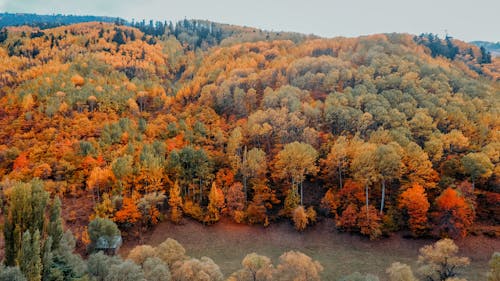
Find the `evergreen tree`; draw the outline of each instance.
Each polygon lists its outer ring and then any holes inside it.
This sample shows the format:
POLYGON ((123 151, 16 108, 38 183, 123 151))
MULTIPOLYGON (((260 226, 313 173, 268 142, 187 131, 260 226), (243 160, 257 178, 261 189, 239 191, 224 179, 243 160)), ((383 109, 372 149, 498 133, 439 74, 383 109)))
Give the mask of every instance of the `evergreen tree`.
POLYGON ((49 196, 47 192, 43 189, 43 183, 39 180, 34 180, 28 183, 19 183, 14 186, 11 191, 9 203, 5 209, 4 231, 5 243, 5 264, 9 266, 14 266, 19 251, 21 247, 23 233, 29 230, 31 234, 37 231, 44 234, 45 214, 46 208, 49 196))
POLYGON ((53 255, 52 251, 53 241, 51 236, 49 236, 46 240, 44 244, 44 247, 42 261, 43 270, 42 275, 42 280, 50 280, 49 278, 51 274, 51 270, 53 259, 53 255))
POLYGON ((61 202, 58 196, 56 196, 53 201, 53 203, 50 210, 50 216, 49 218, 50 220, 48 228, 48 235, 53 238, 52 239, 52 250, 56 249, 58 246, 60 241, 63 234, 63 229, 61 215, 61 202))
POLYGON ((26 231, 23 235, 21 247, 18 258, 18 262, 21 270, 26 277, 28 281, 40 281, 42 276, 42 263, 40 255, 40 233, 37 229, 34 234, 32 238, 30 231, 26 231))

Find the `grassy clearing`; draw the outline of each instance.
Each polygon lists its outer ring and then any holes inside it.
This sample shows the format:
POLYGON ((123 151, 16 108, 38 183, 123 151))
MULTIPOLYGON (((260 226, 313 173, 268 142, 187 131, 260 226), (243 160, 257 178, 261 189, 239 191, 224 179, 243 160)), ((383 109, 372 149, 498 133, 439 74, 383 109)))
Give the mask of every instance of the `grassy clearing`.
MULTIPOLYGON (((151 232, 143 236, 143 244, 157 245, 169 237, 178 240, 186 248, 188 255, 195 257, 207 256, 212 258, 219 265, 226 276, 241 267, 240 262, 246 254, 253 252, 269 256, 277 263, 278 258, 283 252, 291 250, 299 250, 321 262, 325 269, 323 273, 323 280, 336 280, 340 277, 356 271, 377 274, 381 280, 386 280, 385 270, 393 262, 398 261, 409 264, 415 269, 419 248, 434 241, 421 239, 417 240, 402 238, 400 234, 378 241, 372 241, 360 236, 337 232, 331 220, 324 221, 302 233, 297 233, 289 223, 276 224, 266 227, 241 225, 229 222, 221 222, 212 226, 204 226, 198 223, 185 219, 184 225, 174 225, 167 222, 160 224, 151 232)), ((494 251, 500 251, 500 240, 482 237, 469 237, 456 243, 461 247, 461 254, 471 257, 472 262, 464 276, 471 281, 487 280, 484 274, 487 270, 489 259, 494 251)), ((121 254, 125 256, 134 245, 130 241, 123 246, 121 254)))

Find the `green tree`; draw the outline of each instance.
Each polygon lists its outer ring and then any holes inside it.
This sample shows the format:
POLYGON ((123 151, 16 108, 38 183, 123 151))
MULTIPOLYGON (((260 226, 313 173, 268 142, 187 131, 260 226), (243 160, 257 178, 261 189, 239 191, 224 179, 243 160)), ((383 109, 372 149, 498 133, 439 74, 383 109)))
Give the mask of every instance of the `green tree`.
POLYGON ((469 153, 461 159, 461 161, 465 171, 470 177, 472 184, 472 189, 474 190, 476 181, 481 178, 488 178, 492 173, 494 166, 487 155, 481 152, 477 153, 469 153))
POLYGON ((170 271, 168 267, 161 259, 154 257, 152 258, 148 258, 143 264, 143 270, 145 274, 146 279, 149 281, 169 281, 171 280, 171 276, 170 271))
POLYGON ((91 221, 88 226, 88 232, 91 243, 89 244, 91 253, 99 238, 107 239, 109 244, 111 244, 111 240, 116 236, 120 236, 121 235, 120 231, 117 226, 114 222, 108 219, 104 218, 100 218, 98 217, 91 221))
POLYGON ((12 189, 10 195, 8 202, 5 206, 4 215, 5 213, 4 226, 5 250, 5 264, 11 266, 15 266, 15 261, 21 248, 22 236, 27 231, 34 233, 37 231, 43 233, 45 221, 45 214, 49 196, 47 192, 43 188, 43 183, 39 180, 33 180, 28 183, 16 183, 12 189))
POLYGON ((53 201, 50 211, 49 222, 47 234, 52 238, 52 250, 56 249, 59 245, 59 243, 63 235, 63 228, 61 216, 61 202, 58 196, 56 196, 53 201))
POLYGON ((141 267, 131 261, 126 261, 113 265, 109 268, 109 272, 104 281, 147 281, 144 276, 144 274, 141 267))
POLYGON ((23 234, 21 249, 19 253, 18 261, 21 270, 26 277, 28 281, 40 281, 42 277, 42 263, 40 255, 40 233, 37 229, 32 237, 29 231, 27 231, 23 234))
POLYGON ((88 272, 90 277, 97 281, 104 281, 106 277, 109 273, 112 266, 122 263, 122 260, 118 257, 112 257, 108 256, 101 252, 96 253, 92 254, 88 257, 87 264, 88 272))

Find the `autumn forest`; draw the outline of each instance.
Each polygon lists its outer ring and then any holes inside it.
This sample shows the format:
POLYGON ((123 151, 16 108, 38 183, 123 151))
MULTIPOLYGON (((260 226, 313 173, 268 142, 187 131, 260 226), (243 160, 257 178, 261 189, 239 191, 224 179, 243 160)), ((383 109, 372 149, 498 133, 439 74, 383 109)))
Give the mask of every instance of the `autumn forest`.
MULTIPOLYGON (((460 256, 454 242, 472 236, 493 238, 492 250, 498 252, 500 229, 500 60, 483 48, 446 36, 389 33, 351 38, 338 37, 330 39, 296 33, 268 31, 198 20, 171 22, 128 22, 112 19, 80 23, 3 27, 0 31, 0 176, 4 264, 0 269, 0 280, 148 280, 242 280, 326 280, 321 263, 298 251, 288 251, 277 260, 249 251, 237 272, 223 275, 215 260, 188 256, 182 245, 170 238, 153 247, 144 237, 159 225, 202 224, 205 229, 220 224, 241 224, 261 228, 284 224, 303 235, 314 232, 318 224, 330 223, 333 231, 361 237, 371 243, 397 236, 429 243, 415 254, 419 268, 398 262, 389 265, 384 277, 354 272, 338 280, 444 281, 464 280, 457 270, 469 264, 469 258, 460 256), (113 245, 129 245, 123 259, 113 253, 119 249, 113 245)), ((491 270, 471 280, 500 281, 500 254, 488 255, 491 270)))

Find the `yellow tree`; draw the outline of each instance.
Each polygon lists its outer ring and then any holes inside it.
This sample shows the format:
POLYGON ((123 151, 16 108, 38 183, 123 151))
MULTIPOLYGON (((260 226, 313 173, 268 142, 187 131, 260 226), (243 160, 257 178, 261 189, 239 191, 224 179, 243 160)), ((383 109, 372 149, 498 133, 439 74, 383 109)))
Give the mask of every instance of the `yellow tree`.
POLYGON ((224 206, 225 200, 224 195, 221 189, 216 186, 215 182, 213 182, 212 185, 209 195, 208 214, 206 218, 207 223, 212 223, 217 222, 220 218, 220 211, 224 206))
POLYGON ((178 182, 176 181, 170 190, 170 195, 168 203, 170 208, 170 217, 171 221, 175 223, 179 223, 181 221, 182 217, 182 205, 183 205, 181 196, 180 195, 180 188, 178 182))
POLYGON ((293 190, 298 186, 300 187, 300 202, 303 206, 303 182, 306 175, 316 175, 318 168, 316 164, 318 153, 311 145, 299 142, 294 142, 285 145, 283 150, 278 153, 276 157, 275 168, 275 173, 278 178, 291 180, 293 190))

